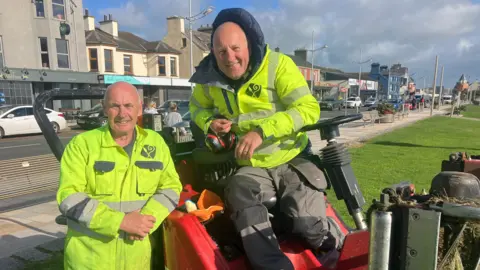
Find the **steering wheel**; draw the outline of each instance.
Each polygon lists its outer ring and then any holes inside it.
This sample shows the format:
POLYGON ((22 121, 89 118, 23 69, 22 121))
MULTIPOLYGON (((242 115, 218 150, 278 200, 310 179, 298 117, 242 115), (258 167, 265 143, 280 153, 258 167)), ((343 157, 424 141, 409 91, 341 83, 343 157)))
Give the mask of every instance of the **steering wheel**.
POLYGON ((331 140, 340 135, 338 126, 342 124, 362 119, 362 114, 353 114, 349 115, 343 116, 338 116, 330 119, 320 120, 316 124, 305 126, 299 131, 304 132, 314 130, 320 130, 321 140, 331 140))

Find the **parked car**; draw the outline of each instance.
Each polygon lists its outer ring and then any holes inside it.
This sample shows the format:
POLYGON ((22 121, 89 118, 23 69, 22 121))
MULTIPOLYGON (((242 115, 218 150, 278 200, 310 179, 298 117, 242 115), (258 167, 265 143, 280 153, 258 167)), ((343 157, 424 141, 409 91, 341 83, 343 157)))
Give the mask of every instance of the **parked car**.
POLYGON ((108 119, 106 115, 105 116, 103 110, 103 106, 100 102, 98 104, 91 108, 91 109, 79 112, 77 116, 77 124, 80 128, 85 129, 91 129, 100 127, 108 123, 108 119))
POLYGON ((340 110, 342 106, 343 101, 341 100, 336 100, 333 98, 327 98, 319 102, 320 108, 323 109, 328 110, 332 110, 336 109, 336 108, 340 110))
MULTIPOLYGON (((42 132, 33 114, 33 105, 27 105, 15 106, 9 105, 3 105, 0 109, 0 139, 5 136, 18 135, 42 133, 42 132)), ((48 112, 46 114, 53 126, 54 130, 58 133, 67 127, 67 123, 64 117, 64 114, 47 108, 44 109, 48 112)))
POLYGON ((452 95, 444 95, 442 98, 443 104, 451 104, 452 102, 452 95))
POLYGON ((360 98, 361 97, 349 97, 346 102, 347 109, 348 108, 353 108, 360 107, 362 106, 362 102, 360 98))
POLYGON ((377 102, 378 101, 374 98, 368 98, 365 102, 364 107, 370 107, 376 104, 377 102))

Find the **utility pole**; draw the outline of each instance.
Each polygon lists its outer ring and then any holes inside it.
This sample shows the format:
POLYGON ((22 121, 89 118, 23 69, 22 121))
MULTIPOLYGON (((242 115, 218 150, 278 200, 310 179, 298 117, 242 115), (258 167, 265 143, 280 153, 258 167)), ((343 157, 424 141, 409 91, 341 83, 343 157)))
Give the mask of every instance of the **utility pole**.
MULTIPOLYGON (((192 4, 191 0, 189 0, 189 38, 190 42, 189 46, 190 52, 190 77, 192 77, 194 73, 193 60, 193 40, 192 21, 192 4)), ((193 93, 194 89, 193 83, 191 81, 190 85, 191 89, 191 93, 193 93)))
POLYGON ((439 101, 439 105, 438 109, 439 111, 441 110, 440 105, 442 97, 443 91, 443 81, 444 71, 444 67, 442 64, 441 79, 440 86, 439 101))
MULTIPOLYGON (((329 47, 326 45, 321 46, 323 47, 317 48, 315 50, 314 45, 314 29, 312 32, 312 46, 311 50, 307 50, 307 51, 311 51, 311 73, 310 71, 311 86, 310 86, 312 94, 314 93, 314 53, 319 50, 323 50, 329 47)), ((320 82, 320 69, 318 76, 320 82)))
POLYGON ((312 30, 312 46, 311 51, 312 49, 311 56, 311 72, 310 76, 311 82, 311 86, 310 88, 313 95, 314 93, 314 30, 312 30))
POLYGON ((434 115, 433 114, 433 110, 435 98, 436 82, 438 66, 438 55, 436 56, 435 69, 433 84, 432 97, 430 112, 430 116, 434 115))

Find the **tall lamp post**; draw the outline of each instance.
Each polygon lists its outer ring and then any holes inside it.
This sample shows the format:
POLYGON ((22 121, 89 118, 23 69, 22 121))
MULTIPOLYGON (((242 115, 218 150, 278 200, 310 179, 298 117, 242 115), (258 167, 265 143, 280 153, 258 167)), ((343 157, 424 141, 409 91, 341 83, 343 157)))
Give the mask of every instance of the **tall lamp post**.
MULTIPOLYGON (((192 26, 193 22, 203 18, 205 17, 212 12, 215 8, 214 6, 210 6, 205 9, 199 13, 195 15, 192 16, 192 0, 189 0, 189 17, 186 17, 183 19, 188 20, 189 24, 189 29, 190 49, 190 72, 191 72, 190 76, 192 76, 194 72, 193 59, 193 33, 192 26)), ((193 83, 191 83, 191 90, 193 93, 193 83)))
POLYGON ((311 90, 313 94, 314 80, 314 53, 317 51, 322 50, 328 48, 328 46, 326 45, 322 45, 324 46, 315 49, 314 46, 314 31, 312 31, 312 47, 309 51, 308 49, 307 51, 311 52, 311 72, 310 76, 311 80, 311 90))
POLYGON ((361 81, 362 65, 368 63, 372 61, 372 58, 370 58, 367 60, 363 61, 362 58, 362 49, 360 49, 360 61, 353 61, 353 63, 355 63, 359 65, 359 79, 358 84, 359 82, 358 89, 358 97, 360 97, 361 81))

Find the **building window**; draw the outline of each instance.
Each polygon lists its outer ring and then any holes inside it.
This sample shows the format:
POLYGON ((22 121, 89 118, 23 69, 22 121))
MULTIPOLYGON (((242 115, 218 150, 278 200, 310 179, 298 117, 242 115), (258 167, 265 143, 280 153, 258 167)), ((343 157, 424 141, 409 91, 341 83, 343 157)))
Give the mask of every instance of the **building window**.
POLYGON ((97 49, 95 48, 89 48, 89 55, 90 71, 98 71, 98 62, 97 49))
POLYGON ((182 38, 182 44, 184 48, 187 46, 187 39, 186 38, 182 38))
POLYGON ((132 67, 132 55, 124 55, 123 59, 124 63, 124 73, 127 74, 133 74, 132 67))
POLYGON ((69 60, 68 41, 66 40, 60 39, 56 39, 57 59, 59 69, 60 68, 69 68, 69 60))
POLYGON ((36 13, 36 17, 45 17, 44 7, 44 3, 43 0, 35 0, 35 7, 36 13))
POLYGON ((65 20, 65 7, 64 0, 52 0, 53 17, 57 19, 64 20, 65 20))
POLYGON ((27 82, 14 82, 4 81, 0 80, 0 104, 18 105, 31 104, 33 103, 33 96, 32 92, 31 83, 27 82))
POLYGON ((170 57, 170 72, 171 76, 177 76, 177 58, 175 57, 170 57))
POLYGON ((45 68, 50 68, 49 61, 48 45, 48 41, 46 37, 40 37, 39 39, 40 45, 41 63, 42 67, 45 68))
POLYGON ((104 50, 105 66, 105 71, 108 72, 113 72, 113 51, 108 49, 106 49, 104 50))
POLYGON ((159 56, 158 59, 158 70, 159 76, 166 76, 166 61, 164 56, 159 56))
POLYGON ((2 36, 0 36, 0 69, 3 69, 4 65, 4 56, 3 49, 2 36))

